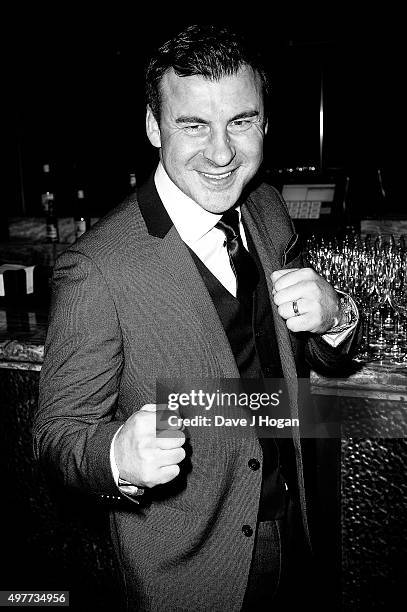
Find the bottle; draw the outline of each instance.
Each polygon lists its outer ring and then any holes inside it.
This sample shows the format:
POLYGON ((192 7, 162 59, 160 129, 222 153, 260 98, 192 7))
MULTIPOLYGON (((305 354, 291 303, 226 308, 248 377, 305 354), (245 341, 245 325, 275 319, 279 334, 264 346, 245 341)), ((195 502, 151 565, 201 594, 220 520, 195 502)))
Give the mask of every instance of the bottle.
POLYGON ((59 234, 58 221, 57 217, 55 213, 55 203, 53 198, 48 201, 48 209, 46 217, 46 242, 51 243, 59 243, 59 234))
POLYGON ((54 202, 54 191, 52 185, 52 179, 50 171, 50 166, 48 163, 43 165, 42 190, 41 199, 42 209, 45 215, 47 215, 54 202))
POLYGON ((81 189, 77 189, 77 196, 75 214, 74 220, 75 226, 75 235, 77 239, 88 230, 91 226, 91 221, 90 217, 88 213, 84 191, 81 189))
POLYGON ((137 183, 136 179, 136 175, 134 172, 130 172, 129 175, 129 182, 130 192, 134 191, 135 188, 137 183))

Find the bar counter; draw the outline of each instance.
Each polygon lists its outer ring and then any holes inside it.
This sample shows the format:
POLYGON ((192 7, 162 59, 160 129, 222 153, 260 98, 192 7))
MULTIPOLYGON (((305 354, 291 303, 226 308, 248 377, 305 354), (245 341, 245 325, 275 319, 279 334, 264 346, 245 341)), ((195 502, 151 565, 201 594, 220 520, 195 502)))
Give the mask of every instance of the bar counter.
POLYGON ((98 507, 86 497, 66 491, 45 474, 34 458, 32 447, 32 421, 38 398, 39 377, 44 354, 44 343, 47 324, 48 302, 36 303, 28 298, 26 305, 0 305, 0 463, 2 475, 3 501, 0 512, 3 527, 2 546, 3 558, 7 560, 2 573, 2 589, 23 589, 27 592, 65 590, 70 591, 70 610, 118 610, 122 590, 118 584, 108 533, 109 516, 106 508, 98 507))
MULTIPOLYGON (((396 593, 402 593, 407 579, 407 405, 407 368, 384 366, 370 363, 348 378, 324 378, 313 372, 311 376, 312 392, 317 404, 341 414, 344 423, 358 424, 358 429, 343 431, 337 440, 321 440, 317 459, 320 482, 319 504, 325 512, 326 524, 322 524, 321 533, 342 554, 339 563, 341 571, 342 610, 391 610, 396 593), (340 541, 335 542, 328 522, 340 513, 341 525, 340 541), (360 430, 361 421, 368 428, 360 430)), ((70 589, 75 604, 106 609, 117 609, 119 589, 107 533, 108 512, 102 508, 96 513, 91 503, 52 486, 32 457, 31 423, 38 396, 38 383, 44 352, 48 303, 28 302, 24 305, 0 306, 0 382, 2 403, 1 458, 6 481, 2 487, 10 502, 3 507, 3 525, 10 525, 8 546, 9 572, 3 588, 23 588, 70 589)))
POLYGON ((0 306, 0 368, 18 369, 40 371, 44 355, 44 344, 47 326, 48 304, 44 303, 40 305, 32 305, 31 307, 14 305, 9 307, 0 306))

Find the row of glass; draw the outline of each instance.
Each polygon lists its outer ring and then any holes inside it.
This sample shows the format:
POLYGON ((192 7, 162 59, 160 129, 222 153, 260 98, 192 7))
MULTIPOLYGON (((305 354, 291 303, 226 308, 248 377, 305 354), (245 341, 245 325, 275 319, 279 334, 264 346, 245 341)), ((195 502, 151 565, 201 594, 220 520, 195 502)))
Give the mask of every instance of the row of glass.
POLYGON ((365 237, 355 234, 329 241, 314 236, 307 241, 305 252, 308 259, 308 264, 313 267, 335 287, 351 295, 357 303, 362 317, 363 335, 356 359, 363 362, 372 361, 403 366, 407 366, 407 249, 405 236, 396 237, 391 234, 368 235, 365 237))

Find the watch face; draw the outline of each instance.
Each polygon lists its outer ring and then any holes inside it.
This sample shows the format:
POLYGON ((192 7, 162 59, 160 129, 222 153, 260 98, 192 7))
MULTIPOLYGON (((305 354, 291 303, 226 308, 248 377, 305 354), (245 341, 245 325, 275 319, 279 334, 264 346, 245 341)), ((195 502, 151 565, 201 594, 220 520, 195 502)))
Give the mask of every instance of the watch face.
POLYGON ((342 295, 340 299, 340 308, 343 314, 344 314, 345 322, 341 327, 344 327, 345 330, 347 325, 349 326, 356 322, 358 317, 358 312, 356 306, 354 306, 351 299, 347 295, 342 295))
POLYGON ((332 334, 337 334, 347 330, 353 326, 357 322, 358 316, 358 312, 356 306, 354 306, 352 300, 346 295, 340 295, 339 300, 339 305, 340 311, 342 315, 340 321, 340 323, 335 317, 335 323, 333 327, 325 333, 332 334))

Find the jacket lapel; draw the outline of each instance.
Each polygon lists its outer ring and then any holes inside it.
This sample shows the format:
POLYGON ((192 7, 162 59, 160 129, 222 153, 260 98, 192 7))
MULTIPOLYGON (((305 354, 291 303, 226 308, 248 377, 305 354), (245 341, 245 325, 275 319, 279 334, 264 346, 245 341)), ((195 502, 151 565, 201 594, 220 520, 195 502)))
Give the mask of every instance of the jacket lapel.
POLYGON ((232 350, 229 343, 224 329, 205 284, 188 250, 171 221, 159 197, 152 176, 148 183, 139 190, 138 195, 139 206, 149 233, 153 238, 156 250, 166 269, 170 271, 173 280, 178 286, 184 297, 186 307, 194 309, 205 327, 206 339, 222 371, 222 376, 226 378, 239 378, 239 373, 232 350))
MULTIPOLYGON (((273 232, 278 228, 266 228, 270 223, 269 219, 263 218, 261 209, 253 199, 249 198, 247 203, 242 206, 243 219, 250 233, 254 243, 265 273, 270 297, 278 345, 284 377, 286 381, 291 415, 293 419, 299 419, 298 402, 298 385, 295 360, 289 333, 285 322, 279 315, 272 296, 273 286, 271 280, 271 273, 281 267, 279 255, 271 239, 273 232)), ((305 485, 303 471, 303 462, 299 431, 294 427, 292 431, 294 448, 296 459, 299 494, 304 528, 308 542, 311 548, 310 532, 307 517, 307 504, 305 494, 305 485)))
MULTIPOLYGON (((243 219, 248 229, 253 240, 265 273, 269 292, 282 366, 284 374, 287 380, 294 383, 294 386, 290 384, 289 387, 296 388, 296 368, 289 333, 284 320, 280 316, 274 302, 272 294, 273 288, 271 277, 272 272, 280 268, 279 257, 275 246, 271 239, 272 231, 267 231, 265 220, 262 219, 261 211, 253 199, 249 198, 247 203, 242 206, 242 211, 243 219)), ((293 398, 297 404, 296 394, 293 394, 293 398)), ((269 225, 271 221, 267 220, 269 225)))
POLYGON ((206 338, 223 372, 224 378, 239 378, 239 372, 229 343, 224 329, 205 284, 186 246, 173 226, 158 246, 159 254, 171 269, 173 276, 189 305, 197 311, 200 319, 205 326, 206 338))

